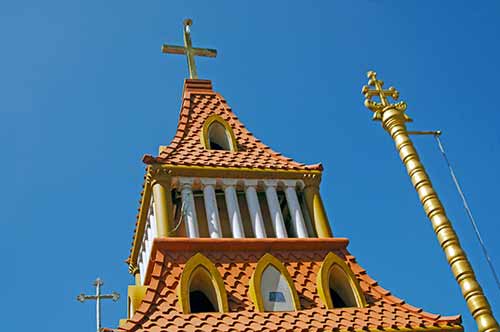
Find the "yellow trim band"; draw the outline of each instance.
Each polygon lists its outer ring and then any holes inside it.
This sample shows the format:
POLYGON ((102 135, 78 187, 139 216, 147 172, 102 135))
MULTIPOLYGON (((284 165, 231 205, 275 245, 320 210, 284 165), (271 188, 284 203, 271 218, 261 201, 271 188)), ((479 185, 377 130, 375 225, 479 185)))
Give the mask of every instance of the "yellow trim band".
POLYGON ((351 288, 354 294, 356 301, 357 307, 365 307, 367 304, 360 286, 354 274, 344 261, 340 257, 333 253, 329 252, 322 263, 317 276, 317 286, 319 295, 328 310, 335 308, 330 294, 330 290, 329 279, 331 270, 334 265, 339 266, 347 276, 351 288))
POLYGON ((227 171, 242 172, 248 171, 262 173, 285 174, 298 174, 296 175, 322 174, 322 170, 311 170, 303 169, 305 170, 286 169, 280 170, 269 168, 257 168, 235 167, 224 167, 202 166, 197 166, 193 165, 187 166, 178 165, 160 164, 159 167, 174 171, 177 170, 201 170, 222 171, 229 172, 227 171))
POLYGON ((432 332, 439 332, 443 331, 456 332, 463 332, 464 330, 461 325, 451 325, 453 326, 445 325, 440 326, 418 327, 404 328, 406 327, 396 328, 386 328, 382 329, 374 328, 370 328, 366 330, 365 329, 347 330, 341 330, 338 332, 432 332))
POLYGON ((258 262, 250 280, 249 293, 250 297, 255 305, 256 310, 260 312, 264 312, 264 306, 261 292, 262 274, 269 264, 270 265, 274 266, 282 275, 286 280, 292 295, 293 302, 295 310, 300 310, 300 303, 297 292, 294 286, 293 282, 289 273, 285 266, 276 258, 272 254, 266 253, 258 262))
POLYGON ((215 289, 217 295, 218 307, 220 312, 228 312, 229 310, 226 292, 225 290, 224 283, 215 265, 206 257, 202 253, 197 253, 188 260, 184 267, 177 289, 181 310, 185 315, 191 312, 189 297, 191 280, 191 277, 194 271, 198 268, 204 268, 209 273, 212 285, 215 289))

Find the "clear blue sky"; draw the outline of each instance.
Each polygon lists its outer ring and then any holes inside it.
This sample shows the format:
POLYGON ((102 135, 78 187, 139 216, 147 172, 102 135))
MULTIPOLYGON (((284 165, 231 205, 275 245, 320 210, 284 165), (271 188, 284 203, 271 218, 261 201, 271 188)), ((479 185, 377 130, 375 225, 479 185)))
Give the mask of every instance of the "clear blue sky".
MULTIPOLYGON (((95 1, 4 1, 0 5, 0 82, 1 190, 0 249, 2 253, 0 317, 3 331, 91 331, 94 327, 94 305, 75 302, 76 294, 93 291, 91 281, 98 275, 105 280, 104 291, 119 291, 124 299, 103 304, 103 326, 114 327, 126 314, 126 287, 132 280, 123 261, 128 256, 143 177, 142 155, 169 143, 176 129, 183 80, 188 72, 184 57, 160 54, 161 43, 182 43, 182 19, 193 17, 193 40, 196 46, 218 48, 218 58, 197 60, 200 77, 211 79, 216 89, 226 97, 235 112, 254 134, 276 150, 305 163, 323 162, 325 168, 322 191, 335 235, 351 238, 350 250, 381 285, 412 304, 440 314, 462 314, 468 332, 476 329, 433 233, 388 135, 371 118, 360 91, 369 69, 377 70, 380 78, 399 89, 415 122, 410 127, 416 130, 443 129, 443 139, 468 197, 494 261, 500 269, 499 214, 500 111, 498 105, 500 10, 499 1, 316 1, 306 6, 300 1, 95 1)), ((500 319, 500 297, 446 169, 432 138, 415 138, 416 144, 493 307, 500 319)))

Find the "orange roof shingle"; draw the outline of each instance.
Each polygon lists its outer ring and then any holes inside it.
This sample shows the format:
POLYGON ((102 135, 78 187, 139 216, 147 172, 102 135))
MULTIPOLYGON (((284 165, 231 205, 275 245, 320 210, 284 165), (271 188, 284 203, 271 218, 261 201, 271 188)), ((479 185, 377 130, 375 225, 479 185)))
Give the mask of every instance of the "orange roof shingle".
POLYGON ((347 241, 343 239, 210 239, 164 239, 155 240, 146 283, 149 287, 142 303, 133 316, 118 330, 123 331, 291 331, 360 330, 417 329, 421 330, 438 328, 450 330, 462 331, 460 316, 443 317, 425 312, 421 309, 409 305, 378 285, 355 260, 345 248, 347 241), (222 313, 217 312, 209 313, 183 314, 178 307, 177 285, 185 264, 196 252, 201 252, 215 264, 224 281, 230 312, 222 313), (267 251, 283 262, 291 276, 300 299, 301 310, 292 312, 257 312, 248 294, 249 281, 258 261, 267 251), (317 273, 324 258, 330 251, 342 258, 352 270, 359 282, 368 304, 366 308, 348 308, 326 309, 319 298, 316 285, 317 273))
POLYGON ((242 168, 259 169, 290 170, 322 170, 321 164, 311 165, 304 165, 282 155, 264 144, 249 131, 245 127, 234 114, 224 98, 218 93, 213 91, 211 81, 207 80, 197 80, 187 79, 184 86, 183 99, 177 130, 172 142, 161 150, 159 156, 144 155, 143 160, 147 165, 156 163, 174 165, 242 168), (210 115, 218 115, 228 123, 233 131, 237 145, 237 152, 205 149, 200 139, 204 123, 210 115))

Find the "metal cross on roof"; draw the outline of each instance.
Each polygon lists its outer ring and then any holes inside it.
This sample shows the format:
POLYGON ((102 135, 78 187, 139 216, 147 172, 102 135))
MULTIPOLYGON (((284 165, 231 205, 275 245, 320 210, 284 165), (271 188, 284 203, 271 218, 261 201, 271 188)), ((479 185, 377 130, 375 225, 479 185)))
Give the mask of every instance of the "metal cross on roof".
POLYGON ((184 23, 184 47, 180 46, 170 45, 164 44, 162 47, 162 52, 165 53, 186 55, 187 58, 190 76, 191 79, 198 79, 195 61, 195 56, 216 57, 217 53, 215 49, 200 48, 196 48, 192 47, 190 32, 190 27, 192 24, 192 19, 185 19, 183 23, 184 23))
POLYGON ((96 316, 97 332, 101 332, 101 323, 100 300, 103 299, 111 299, 116 302, 120 297, 119 293, 113 292, 110 294, 101 294, 101 287, 104 283, 99 277, 92 283, 96 288, 96 295, 86 295, 83 293, 79 294, 76 298, 78 301, 83 303, 87 300, 96 300, 96 316))
POLYGON ((370 71, 366 74, 369 79, 368 85, 363 86, 362 91, 365 97, 365 106, 374 112, 373 119, 376 120, 382 120, 382 113, 389 107, 394 108, 403 113, 405 121, 409 122, 412 120, 404 112, 406 109, 406 102, 401 101, 392 105, 387 98, 390 97, 396 101, 399 97, 399 93, 394 87, 390 87, 386 90, 383 89, 384 82, 382 80, 378 80, 375 71, 370 71), (373 101, 371 98, 375 96, 379 97, 380 102, 373 101), (370 89, 370 86, 375 89, 370 89))

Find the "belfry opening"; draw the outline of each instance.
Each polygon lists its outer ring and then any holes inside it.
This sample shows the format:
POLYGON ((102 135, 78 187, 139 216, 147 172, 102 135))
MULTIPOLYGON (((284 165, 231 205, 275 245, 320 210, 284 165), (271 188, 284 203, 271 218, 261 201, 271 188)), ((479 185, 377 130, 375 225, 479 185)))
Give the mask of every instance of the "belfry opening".
POLYGON ((231 151, 231 146, 230 139, 227 132, 225 128, 221 123, 217 121, 213 121, 210 125, 208 129, 208 138, 209 148, 213 150, 218 150, 231 151))
POLYGON ((217 298, 217 293, 211 279, 209 272, 204 268, 200 266, 193 272, 191 278, 189 288, 189 295, 190 311, 191 313, 210 312, 215 312, 219 311, 219 308, 217 298))
POLYGON ((337 265, 333 265, 330 271, 329 278, 329 290, 333 305, 334 308, 355 307, 357 306, 356 297, 353 289, 349 281, 347 274, 337 265))

